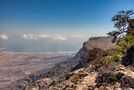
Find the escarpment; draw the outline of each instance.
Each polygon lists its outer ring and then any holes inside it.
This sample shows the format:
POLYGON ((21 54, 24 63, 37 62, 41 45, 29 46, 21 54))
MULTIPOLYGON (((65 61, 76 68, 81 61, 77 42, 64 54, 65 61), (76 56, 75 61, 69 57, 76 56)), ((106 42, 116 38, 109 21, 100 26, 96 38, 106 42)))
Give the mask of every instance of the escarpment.
MULTIPOLYGON (((34 74, 32 74, 24 78, 13 83, 8 87, 6 87, 2 90, 11 90, 96 90, 94 89, 101 90, 123 90, 134 89, 134 73, 132 69, 128 67, 124 67, 123 65, 111 66, 106 66, 101 64, 101 60, 103 61, 105 56, 106 56, 106 51, 112 49, 113 49, 116 44, 111 42, 112 39, 108 37, 93 37, 95 38, 90 38, 88 41, 84 42, 82 48, 76 54, 73 58, 70 58, 63 62, 58 63, 52 68, 48 70, 42 70, 34 74), (93 62, 99 61, 100 59, 100 62, 96 62, 98 63, 96 64, 93 62)), ((129 49, 124 59, 125 60, 129 58, 131 63, 133 62, 133 58, 131 61, 130 57, 131 59, 133 56, 133 54, 129 54, 130 51, 134 51, 131 48, 129 52, 129 49)))
POLYGON ((93 37, 89 38, 89 40, 83 43, 83 47, 79 50, 75 57, 76 59, 81 60, 85 62, 88 62, 85 60, 89 60, 87 59, 92 58, 93 54, 95 54, 94 50, 92 49, 96 48, 97 50, 97 47, 99 51, 97 51, 101 54, 103 54, 103 50, 112 49, 116 44, 111 42, 112 38, 106 37, 93 37))

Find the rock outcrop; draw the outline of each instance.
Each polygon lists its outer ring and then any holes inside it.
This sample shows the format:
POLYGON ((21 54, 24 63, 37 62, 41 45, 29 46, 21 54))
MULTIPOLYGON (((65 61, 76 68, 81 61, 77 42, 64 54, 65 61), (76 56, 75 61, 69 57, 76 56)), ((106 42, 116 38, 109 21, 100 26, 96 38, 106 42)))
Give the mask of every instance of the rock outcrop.
POLYGON ((112 38, 106 37, 93 37, 91 38, 87 41, 83 43, 83 47, 79 50, 75 57, 75 59, 84 61, 85 62, 89 62, 86 60, 93 60, 93 56, 97 54, 100 54, 97 56, 101 56, 99 57, 100 59, 102 55, 103 56, 105 53, 102 51, 108 49, 112 49, 116 44, 111 42, 112 38))

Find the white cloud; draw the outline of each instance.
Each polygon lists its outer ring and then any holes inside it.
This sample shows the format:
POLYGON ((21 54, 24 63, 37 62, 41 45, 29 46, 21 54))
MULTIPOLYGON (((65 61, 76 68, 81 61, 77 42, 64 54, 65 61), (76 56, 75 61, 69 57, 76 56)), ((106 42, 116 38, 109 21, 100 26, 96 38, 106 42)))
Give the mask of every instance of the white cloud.
POLYGON ((34 40, 45 39, 49 37, 48 35, 43 34, 39 35, 27 34, 23 34, 22 37, 24 39, 30 40, 34 40))
POLYGON ((29 34, 24 34, 22 35, 24 39, 31 40, 38 40, 38 38, 30 34, 28 35, 29 34))
POLYGON ((76 36, 81 38, 83 36, 81 34, 77 34, 76 36))
POLYGON ((27 35, 25 34, 21 35, 25 38, 27 38, 27 35))
POLYGON ((53 37, 55 40, 59 40, 63 41, 67 39, 68 38, 62 35, 57 35, 53 37))
POLYGON ((8 36, 4 34, 0 34, 0 39, 5 40, 9 39, 8 38, 8 36))
POLYGON ((68 39, 74 39, 79 38, 77 39, 84 37, 80 34, 41 34, 37 35, 31 34, 23 34, 22 37, 23 39, 30 40, 38 40, 42 39, 51 40, 55 40, 64 41, 68 39))
POLYGON ((62 35, 56 35, 42 34, 38 35, 28 34, 23 34, 22 37, 23 39, 30 40, 37 40, 44 39, 57 40, 62 40, 60 41, 66 40, 66 37, 62 35))
POLYGON ((80 34, 71 34, 66 36, 69 36, 67 37, 74 38, 82 38, 84 36, 80 34))

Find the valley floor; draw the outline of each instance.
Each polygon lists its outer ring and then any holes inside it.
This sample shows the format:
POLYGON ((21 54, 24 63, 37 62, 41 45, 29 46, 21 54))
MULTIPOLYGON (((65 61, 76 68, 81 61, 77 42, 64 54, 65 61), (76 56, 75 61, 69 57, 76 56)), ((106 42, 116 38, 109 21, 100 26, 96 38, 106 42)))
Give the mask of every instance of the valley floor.
POLYGON ((10 83, 25 77, 35 72, 43 69, 47 69, 52 67, 58 62, 60 62, 66 60, 68 58, 72 57, 73 55, 73 53, 36 53, 38 54, 34 53, 35 54, 31 53, 15 53, 1 52, 0 55, 0 88, 4 87, 10 84, 10 83))

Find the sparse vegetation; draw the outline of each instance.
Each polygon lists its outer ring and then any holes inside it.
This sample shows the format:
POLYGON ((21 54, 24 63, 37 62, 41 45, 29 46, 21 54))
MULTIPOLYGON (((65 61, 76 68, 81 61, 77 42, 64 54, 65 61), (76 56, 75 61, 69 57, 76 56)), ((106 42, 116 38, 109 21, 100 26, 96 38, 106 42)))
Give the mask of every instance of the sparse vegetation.
POLYGON ((133 32, 133 30, 128 30, 129 26, 129 19, 131 19, 130 16, 132 16, 134 13, 134 11, 132 10, 128 10, 130 11, 121 11, 116 15, 112 18, 113 23, 114 21, 114 26, 116 30, 113 31, 108 33, 109 36, 113 37, 113 38, 112 42, 116 42, 117 44, 114 48, 114 50, 108 50, 108 53, 106 57, 105 58, 104 62, 107 64, 112 63, 110 64, 115 64, 120 63, 127 50, 134 44, 134 35, 132 34, 133 32))
POLYGON ((121 44, 117 44, 114 48, 115 49, 109 50, 107 52, 107 56, 106 56, 104 61, 106 64, 110 64, 110 63, 115 65, 116 64, 120 63, 127 50, 134 44, 134 36, 130 34, 126 34, 124 37, 123 35, 122 42, 119 43, 121 44))

